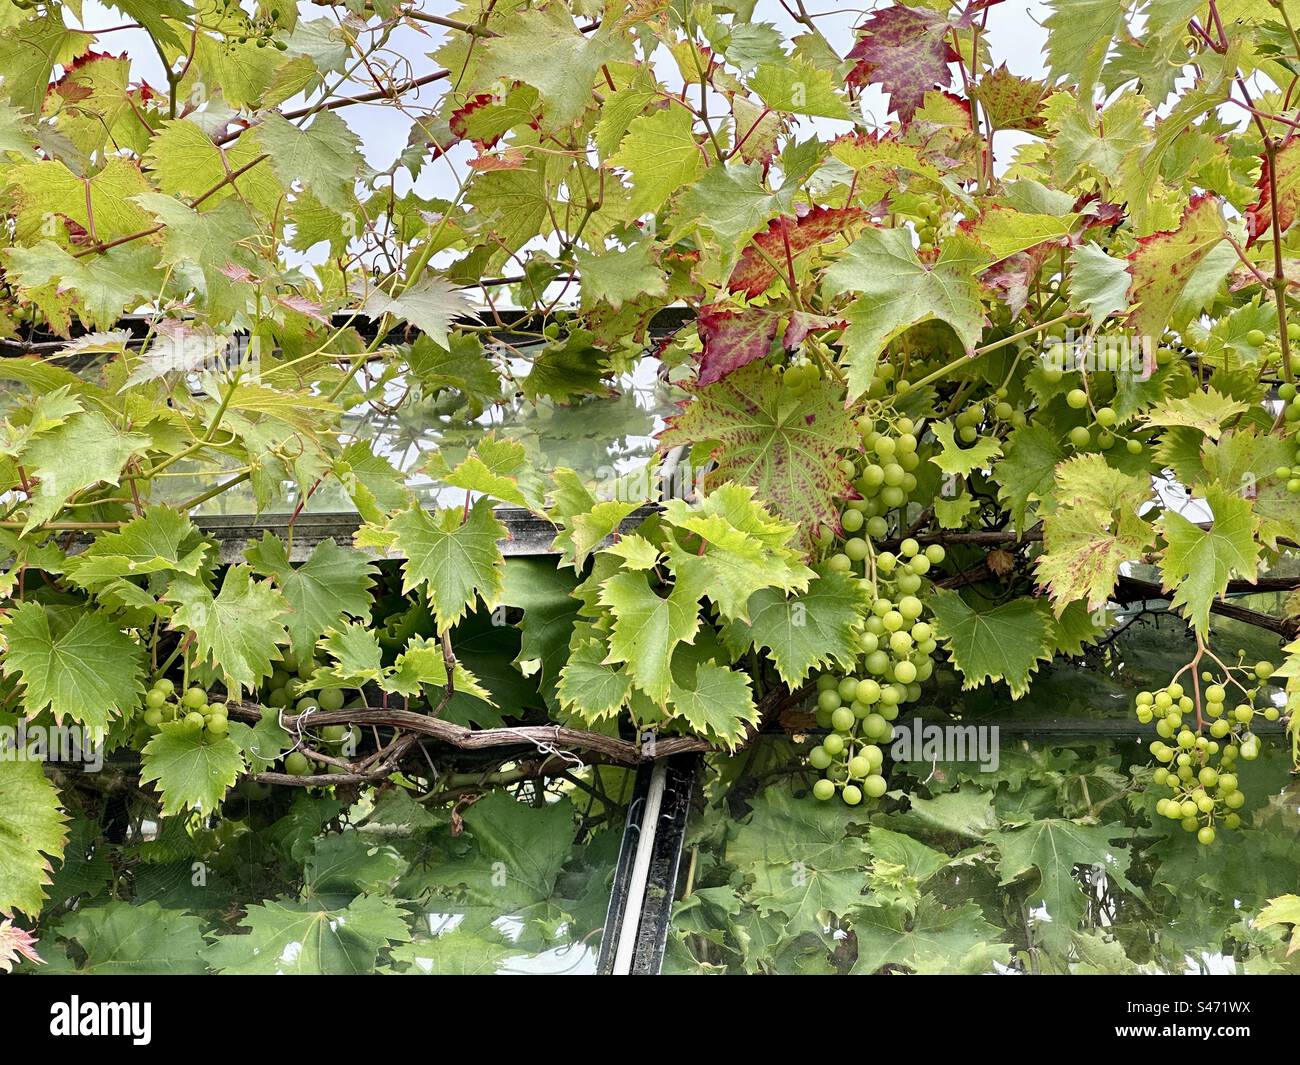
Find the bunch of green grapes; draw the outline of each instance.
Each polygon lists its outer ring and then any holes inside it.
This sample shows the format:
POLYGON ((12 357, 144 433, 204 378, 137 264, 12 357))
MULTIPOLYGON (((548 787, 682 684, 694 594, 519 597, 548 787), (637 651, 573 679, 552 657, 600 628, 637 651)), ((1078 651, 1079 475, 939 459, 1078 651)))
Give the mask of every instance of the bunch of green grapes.
POLYGON ((872 597, 872 607, 858 634, 860 657, 848 673, 824 673, 818 678, 817 723, 831 733, 809 753, 809 764, 822 775, 812 790, 817 799, 829 799, 837 792, 850 806, 885 794, 882 745, 893 740, 893 723, 904 704, 920 699, 922 683, 932 675, 937 643, 921 597, 930 569, 944 560, 946 551, 939 544, 922 548, 916 539, 906 536, 895 551, 877 550, 875 544, 899 532, 916 479, 913 473, 920 461, 915 424, 907 417, 874 419, 865 416, 859 424, 864 447, 858 458, 842 460, 861 497, 847 502, 840 516, 839 543, 834 533, 822 536, 829 570, 855 576, 872 597))
MULTIPOLYGON (((1088 387, 1074 387, 1067 392, 1065 397, 1068 408, 1079 411, 1086 411, 1092 424, 1075 425, 1066 435, 1071 446, 1077 451, 1101 450, 1108 451, 1122 443, 1130 454, 1139 455, 1144 451, 1144 441, 1137 436, 1124 434, 1117 411, 1104 402, 1104 397, 1114 390, 1109 373, 1091 374, 1085 383, 1088 387)), ((1048 364, 1043 376, 1051 383, 1059 382, 1067 371, 1061 365, 1071 357, 1064 344, 1058 343, 1048 353, 1048 364)), ((1172 353, 1162 349, 1165 363, 1172 359, 1172 353)))
POLYGON ((1251 668, 1229 667, 1221 679, 1208 672, 1193 680, 1196 690, 1190 695, 1176 679, 1160 691, 1138 693, 1134 710, 1141 724, 1155 723, 1156 738, 1148 748, 1158 763, 1153 779, 1156 786, 1168 789, 1170 795, 1159 798, 1156 808, 1158 815, 1180 822, 1186 831, 1195 832, 1200 843, 1207 846, 1216 839, 1216 825, 1233 830, 1241 824, 1238 812, 1246 800, 1236 774, 1237 760, 1253 761, 1259 754, 1259 740, 1249 729, 1257 713, 1273 722, 1280 714, 1276 707, 1254 708, 1260 684, 1273 674, 1273 665, 1263 660, 1251 668), (1228 709, 1228 685, 1239 689, 1242 701, 1228 709), (1197 697, 1203 700, 1200 724, 1197 717, 1197 697))
POLYGON ((183 722, 192 730, 203 730, 214 738, 226 735, 229 726, 227 705, 222 701, 212 699, 208 690, 194 685, 178 695, 174 682, 164 677, 156 680, 145 696, 144 723, 151 732, 156 732, 164 722, 183 722))

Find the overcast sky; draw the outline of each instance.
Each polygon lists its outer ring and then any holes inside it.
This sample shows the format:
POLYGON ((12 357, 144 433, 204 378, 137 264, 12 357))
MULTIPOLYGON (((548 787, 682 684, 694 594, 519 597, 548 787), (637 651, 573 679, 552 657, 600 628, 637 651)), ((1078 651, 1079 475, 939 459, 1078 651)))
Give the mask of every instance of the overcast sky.
MULTIPOLYGON (((1042 50, 1046 35, 1040 25, 1047 13, 1045 0, 1008 0, 990 9, 988 38, 995 63, 1005 62, 1014 73, 1037 76, 1043 72, 1042 50)), ((368 162, 377 169, 388 169, 406 141, 411 121, 390 106, 355 106, 345 112, 349 125, 362 138, 368 162)), ((156 85, 166 83, 158 57, 141 31, 125 31, 106 35, 99 46, 116 54, 126 51, 132 56, 136 76, 156 85)), ((843 5, 830 0, 813 1, 808 7, 815 15, 821 10, 835 13, 816 20, 828 39, 842 55, 852 46, 852 28, 870 3, 843 5)), ((437 68, 427 54, 437 50, 447 32, 428 25, 421 30, 404 28, 394 35, 389 45, 404 54, 416 76, 437 68)), ((776 0, 759 0, 754 20, 772 22, 790 37, 801 31, 776 0)), ((85 0, 83 25, 92 28, 120 25, 124 17, 97 0, 85 0)), ((447 166, 427 168, 418 190, 426 196, 445 195, 453 187, 447 166)), ((883 98, 877 92, 863 95, 864 112, 883 123, 887 113, 883 98)), ((452 0, 424 0, 420 7, 427 13, 452 15, 460 6, 452 0)), ((298 3, 304 19, 331 17, 325 9, 306 0, 298 3)), ((427 88, 420 102, 435 102, 441 85, 427 88)), ((671 61, 659 64, 664 81, 672 80, 671 61)), ((999 148, 1010 148, 1009 139, 1003 139, 999 148)), ((453 156, 448 165, 461 161, 453 156)))

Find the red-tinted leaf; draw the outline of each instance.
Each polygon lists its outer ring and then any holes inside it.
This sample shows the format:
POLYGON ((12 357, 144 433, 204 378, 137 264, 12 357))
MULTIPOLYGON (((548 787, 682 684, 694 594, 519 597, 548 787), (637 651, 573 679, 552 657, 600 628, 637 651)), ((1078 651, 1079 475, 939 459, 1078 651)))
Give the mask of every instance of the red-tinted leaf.
POLYGON ((35 950, 36 940, 30 933, 13 925, 11 920, 0 921, 0 972, 9 973, 20 956, 36 964, 44 964, 43 960, 35 950))
POLYGON ((780 321, 774 312, 761 308, 733 309, 714 305, 700 310, 697 320, 697 328, 703 344, 698 380, 699 386, 706 386, 720 380, 732 372, 768 354, 780 321))
MULTIPOLYGON (((771 259, 780 264, 785 263, 787 242, 791 258, 839 235, 852 223, 864 219, 864 214, 859 208, 834 208, 818 207, 799 218, 784 216, 771 220, 766 231, 757 235, 753 240, 771 259)), ((758 296, 772 285, 777 275, 762 254, 750 246, 742 255, 729 281, 730 292, 743 292, 751 298, 758 296)))
MULTIPOLYGON (((481 93, 472 97, 462 106, 453 111, 449 120, 449 126, 453 134, 458 138, 462 140, 466 138, 468 121, 473 114, 500 101, 498 95, 491 93, 481 93)), ((502 134, 497 135, 479 143, 480 148, 489 149, 495 145, 502 134)))
POLYGON ((1095 226, 1114 227, 1125 220, 1124 205, 1102 201, 1097 193, 1085 193, 1078 198, 1073 206, 1072 211, 1081 215, 1081 221, 1085 229, 1095 226))
POLYGON ((1274 174, 1267 155, 1263 156, 1262 171, 1257 185, 1259 200, 1247 210, 1246 215, 1250 244, 1272 229, 1274 208, 1272 192, 1275 180, 1277 197, 1276 211, 1279 231, 1284 233, 1300 213, 1300 135, 1292 133, 1275 153, 1276 169, 1274 174))
POLYGON ((984 77, 971 92, 971 96, 982 106, 994 129, 1032 131, 1040 129, 1045 125, 1039 114, 1048 89, 1045 82, 1012 75, 1005 63, 984 77))
POLYGON ((946 38, 951 24, 943 17, 933 11, 898 5, 873 13, 857 27, 858 41, 846 58, 857 62, 847 79, 854 85, 878 84, 890 96, 891 106, 904 124, 910 121, 927 91, 937 86, 949 86, 953 80, 948 64, 959 59, 946 38))
POLYGON ((754 486, 760 499, 787 520, 797 523, 805 546, 811 546, 816 529, 837 527, 840 500, 853 496, 849 478, 837 462, 840 453, 862 447, 852 414, 829 389, 812 389, 801 395, 793 394, 764 363, 752 363, 719 382, 697 390, 679 415, 670 419, 659 439, 662 447, 715 441, 717 466, 707 477, 705 487, 710 490, 725 481, 754 486))
POLYGON ((1130 317, 1130 324, 1139 334, 1155 338, 1160 336, 1198 268, 1205 259, 1224 239, 1221 203, 1213 194, 1206 192, 1192 198, 1176 229, 1153 234, 1141 239, 1129 258, 1132 281, 1129 294, 1130 303, 1137 305, 1130 317))
POLYGON ((1063 242, 1049 240, 1026 251, 1018 252, 987 270, 980 278, 983 282, 999 294, 1010 310, 1013 320, 1026 306, 1031 285, 1044 263, 1063 242))
POLYGON ((798 348, 810 333, 831 329, 844 329, 848 322, 842 318, 812 314, 804 311, 794 311, 791 315, 782 340, 784 347, 791 351, 798 348))

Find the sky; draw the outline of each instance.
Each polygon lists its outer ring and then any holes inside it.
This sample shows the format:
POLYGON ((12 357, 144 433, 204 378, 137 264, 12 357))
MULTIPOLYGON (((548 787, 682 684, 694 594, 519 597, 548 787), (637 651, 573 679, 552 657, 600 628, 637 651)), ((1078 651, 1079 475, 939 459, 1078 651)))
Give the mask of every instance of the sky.
MULTIPOLYGON (((1006 0, 990 9, 988 39, 994 63, 1006 63, 1013 72, 1025 76, 1040 76, 1044 71, 1042 49, 1047 35, 1040 25, 1048 12, 1045 0, 1006 0)), ((405 145, 411 121, 391 106, 358 105, 343 111, 351 128, 361 137, 368 164, 377 169, 387 169, 405 145)), ((831 43, 843 55, 852 45, 852 28, 870 8, 889 4, 837 4, 830 0, 814 0, 806 5, 831 43)), ((417 77, 438 67, 428 54, 438 49, 448 32, 434 26, 400 29, 389 43, 410 65, 412 74, 417 77)), ((143 31, 120 31, 105 36, 100 45, 118 55, 124 51, 132 57, 135 76, 156 84, 165 83, 160 62, 143 31)), ((444 167, 429 167, 416 188, 424 196, 445 196, 455 187, 449 168, 465 161, 453 154, 444 167)), ((758 0, 754 20, 771 22, 790 38, 801 31, 776 0, 758 0)), ((85 0, 83 25, 88 28, 116 27, 125 21, 121 13, 96 0, 85 0)), ((866 115, 883 125, 887 112, 885 98, 876 91, 863 94, 863 107, 866 115)), ((460 5, 452 0, 423 0, 419 9, 430 14, 454 16, 460 5)), ((300 0, 299 7, 303 19, 329 18, 327 10, 307 0, 300 0)), ((407 97, 418 103, 432 104, 443 87, 436 84, 422 91, 425 95, 407 97)), ((670 60, 657 62, 662 80, 670 84, 676 75, 670 60)), ((1011 146, 1010 137, 999 141, 999 155, 1011 146)), ((836 133, 843 123, 825 122, 826 128, 836 133)), ((662 48, 658 60, 667 60, 662 48)), ((373 85, 358 86, 360 92, 373 85)))

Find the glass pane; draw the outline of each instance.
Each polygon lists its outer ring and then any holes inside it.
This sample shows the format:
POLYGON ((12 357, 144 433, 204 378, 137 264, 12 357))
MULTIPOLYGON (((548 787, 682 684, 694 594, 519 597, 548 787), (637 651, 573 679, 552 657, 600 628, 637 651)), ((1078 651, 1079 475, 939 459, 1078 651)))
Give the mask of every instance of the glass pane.
MULTIPOLYGON (((1212 847, 1155 809, 1167 789, 1153 782, 1147 744, 1154 734, 1129 717, 1136 692, 1167 680, 1189 656, 1182 619, 1133 615, 1111 645, 1086 659, 1043 668, 1031 693, 1016 704, 983 689, 964 693, 945 667, 928 702, 898 719, 893 737, 882 741, 888 790, 881 799, 849 807, 837 796, 821 803, 810 792, 820 774, 806 760, 823 736, 812 713, 786 712, 786 736, 768 736, 735 756, 708 759, 687 840, 664 972, 863 974, 894 971, 933 973, 1238 973, 1267 970, 1278 952, 1278 934, 1251 926, 1249 919, 1300 882, 1300 785, 1290 774, 1290 748, 1277 723, 1259 722, 1255 731, 1271 734, 1256 760, 1237 764, 1240 826, 1220 818, 1212 847)), ((1220 634, 1253 661, 1262 636, 1226 620, 1220 634)))

